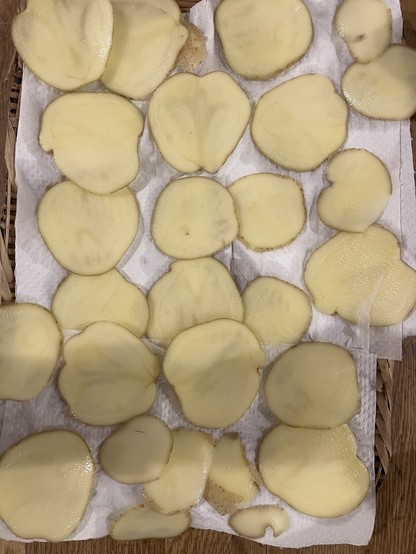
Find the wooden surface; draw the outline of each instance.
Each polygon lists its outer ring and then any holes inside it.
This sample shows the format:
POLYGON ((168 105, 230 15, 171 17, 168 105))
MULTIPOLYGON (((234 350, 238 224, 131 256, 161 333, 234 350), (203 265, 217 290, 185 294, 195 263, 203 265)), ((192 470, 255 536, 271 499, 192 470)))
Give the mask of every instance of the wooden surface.
MULTIPOLYGON (((360 548, 345 546, 319 547, 297 550, 285 549, 284 554, 351 554, 355 553, 378 554, 416 554, 416 338, 405 340, 403 362, 395 366, 393 406, 393 454, 389 473, 377 496, 377 513, 375 533, 370 546, 360 548)), ((55 545, 42 543, 25 544, 0 542, 0 554, 187 554, 270 554, 276 550, 249 541, 224 534, 213 532, 191 530, 183 536, 176 539, 155 541, 137 541, 133 543, 118 543, 108 538, 94 541, 70 542, 55 545)), ((4 128, 6 116, 8 83, 6 79, 13 54, 9 33, 11 17, 17 7, 17 0, 0 0, 0 158, 4 150, 4 128)), ((416 0, 402 0, 402 8, 405 22, 404 29, 407 42, 416 48, 416 0)), ((2 158, 0 161, 0 183, 4 183, 5 169, 2 158)), ((412 119, 413 136, 416 137, 416 118, 412 119)), ((193 2, 184 0, 183 5, 189 7, 193 2)), ((416 160, 416 146, 414 152, 416 160)))

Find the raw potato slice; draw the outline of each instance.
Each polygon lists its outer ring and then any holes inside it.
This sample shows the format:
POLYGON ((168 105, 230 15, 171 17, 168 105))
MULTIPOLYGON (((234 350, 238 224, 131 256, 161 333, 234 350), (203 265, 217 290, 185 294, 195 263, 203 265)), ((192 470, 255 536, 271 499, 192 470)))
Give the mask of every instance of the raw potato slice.
POLYGON ((244 324, 252 330, 257 337, 260 343, 268 345, 277 344, 292 344, 297 342, 305 333, 309 327, 312 319, 312 310, 311 303, 307 295, 300 289, 288 283, 272 277, 258 277, 247 286, 242 295, 244 310, 244 324))
POLYGON ((96 275, 104 273, 113 268, 121 259, 131 245, 137 233, 139 222, 139 209, 133 193, 127 188, 108 195, 97 195, 86 191, 69 181, 65 181, 50 188, 45 194, 39 205, 37 217, 40 234, 53 255, 60 264, 71 272, 81 275, 96 275))
POLYGON ((168 272, 159 279, 153 286, 148 296, 150 319, 147 335, 150 339, 160 341, 163 345, 167 345, 173 337, 182 331, 195 325, 223 318, 233 319, 239 321, 243 321, 243 303, 238 290, 228 270, 217 260, 210 258, 202 258, 194 260, 180 260, 173 263, 168 272))
POLYGON ((24 61, 36 75, 46 83, 65 91, 73 90, 99 79, 104 71, 111 48, 113 31, 113 14, 110 0, 32 0, 28 0, 26 10, 16 16, 12 25, 12 36, 15 47, 24 61))
POLYGON ((110 531, 110 536, 116 540, 134 540, 175 537, 186 531, 191 526, 191 517, 189 513, 179 513, 172 515, 164 515, 153 511, 148 507, 144 505, 140 505, 125 512, 114 522, 110 531))
POLYGON ((375 326, 390 326, 405 320, 416 305, 416 271, 400 260, 401 251, 400 245, 394 234, 377 225, 372 225, 365 233, 339 232, 311 255, 306 265, 304 277, 305 283, 313 297, 317 309, 323 313, 330 315, 337 313, 342 318, 352 323, 375 326))
POLYGON ((27 539, 43 539, 55 542, 60 542, 69 536, 78 526, 87 507, 92 489, 95 472, 94 461, 87 445, 80 436, 68 431, 54 430, 40 433, 27 437, 7 450, 0 460, 0 517, 16 536, 27 539))
POLYGON ((162 420, 150 415, 141 415, 130 420, 106 438, 100 447, 99 454, 100 464, 106 473, 119 482, 126 484, 133 484, 153 481, 159 478, 168 462, 172 447, 172 438, 170 430, 162 420))
POLYGON ((355 361, 348 351, 339 346, 327 343, 310 342, 300 344, 290 349, 280 356, 271 368, 265 381, 264 392, 267 404, 280 421, 293 427, 324 429, 334 428, 347 422, 359 412, 360 406, 360 392, 357 380, 357 373, 355 361))
POLYGON ((274 494, 300 512, 310 516, 331 518, 341 516, 350 512, 359 506, 367 494, 369 487, 369 475, 366 466, 357 456, 357 441, 347 424, 330 430, 299 429, 280 424, 268 433, 261 444, 259 454, 259 467, 265 486, 274 494))
POLYGON ((129 331, 115 323, 105 322, 98 322, 89 326, 80 334, 69 339, 64 346, 64 358, 66 363, 59 376, 59 390, 69 405, 72 414, 81 421, 93 425, 113 425, 127 420, 148 410, 152 405, 156 397, 156 379, 159 373, 159 362, 156 356, 145 346, 143 342, 129 331))
POLYGON ((379 58, 367 64, 354 63, 347 70, 342 79, 342 87, 343 93, 350 106, 360 113, 370 118, 389 120, 404 120, 410 118, 416 111, 416 50, 400 45, 391 45, 379 58))
POLYGON ((244 449, 237 434, 224 434, 216 444, 213 462, 209 474, 204 494, 204 498, 210 503, 219 514, 224 515, 232 513, 240 506, 249 504, 258 493, 258 488, 254 476, 254 471, 247 459, 244 449))
POLYGON ((139 172, 138 141, 144 126, 144 119, 138 108, 126 99, 111 93, 87 93, 83 92, 61 96, 50 103, 43 114, 39 139, 40 145, 45 152, 52 152, 55 162, 62 174, 87 191, 99 194, 108 194, 120 189, 132 182, 139 172))
POLYGON ((232 320, 222 319, 195 326, 176 335, 168 347, 163 364, 163 371, 168 381, 175 390, 186 418, 195 425, 208 428, 222 428, 235 422, 243 416, 255 398, 260 384, 259 370, 265 363, 265 356, 254 334, 243 324, 232 320))
POLYGON ((183 24, 188 31, 188 37, 184 46, 179 54, 176 62, 178 69, 184 72, 191 72, 196 68, 206 59, 207 55, 206 43, 207 39, 202 31, 196 26, 188 21, 183 21, 183 24))
POLYGON ((386 167, 377 156, 366 150, 360 149, 348 149, 335 154, 328 164, 326 178, 332 186, 324 189, 320 194, 317 203, 318 215, 325 224, 335 229, 354 232, 363 232, 382 215, 389 201, 392 191, 391 177, 386 167))
POLYGON ((233 199, 227 189, 214 180, 204 177, 190 177, 173 181, 163 190, 158 199, 154 210, 152 222, 152 235, 157 247, 168 256, 184 259, 192 259, 210 255, 222 249, 228 245, 237 237, 238 225, 233 199))
POLYGON ((169 164, 182 173, 192 173, 202 169, 212 174, 217 172, 237 145, 249 121, 251 109, 248 97, 232 77, 225 73, 217 71, 201 77, 187 73, 178 74, 170 78, 157 89, 150 100, 149 109, 149 122, 152 133, 162 155, 169 164))
POLYGON ((346 139, 347 131, 348 109, 345 100, 338 95, 332 81, 323 75, 307 74, 287 81, 263 95, 258 102, 254 115, 251 128, 253 140, 262 153, 274 162, 284 168, 300 172, 313 170, 320 166, 331 154, 340 148, 346 139))
POLYGON ((222 0, 215 13, 215 26, 223 47, 226 60, 232 69, 237 73, 248 79, 268 79, 297 62, 305 55, 313 39, 313 24, 307 8, 301 0, 222 0))
POLYGON ((134 99, 144 99, 153 92, 173 69, 178 55, 187 40, 188 32, 184 26, 180 24, 179 18, 173 17, 155 3, 132 0, 112 0, 114 12, 114 30, 113 43, 106 68, 101 78, 104 85, 115 92, 134 99))
POLYGON ((173 447, 169 461, 160 478, 154 482, 145 484, 144 491, 151 508, 160 513, 168 515, 187 510, 198 503, 202 497, 214 454, 214 446, 211 438, 208 434, 195 430, 177 429, 172 431, 173 441, 173 447))
POLYGON ((55 369, 60 351, 61 345, 61 334, 56 321, 48 310, 38 305, 32 304, 2 304, 0 310, 0 399, 11 399, 21 401, 29 400, 39 394, 46 385, 55 369))
POLYGON ((52 301, 52 311, 62 329, 82 330, 87 326, 97 321, 112 321, 126 328, 139 337, 144 335, 149 319, 149 311, 146 298, 142 291, 136 286, 125 279, 115 268, 106 273, 96 276, 82 276, 71 273, 59 286, 52 301))
POLYGON ((268 528, 272 529, 274 537, 278 537, 288 528, 289 524, 287 513, 284 509, 273 505, 260 505, 242 509, 233 514, 229 519, 229 525, 237 534, 250 539, 260 539, 264 536, 268 528))
POLYGON ((249 248, 256 251, 272 250, 283 247, 294 240, 304 227, 306 220, 306 211, 302 189, 296 181, 288 177, 267 173, 260 173, 247 176, 238 180, 228 188, 234 199, 239 225, 239 233, 238 238, 249 248))

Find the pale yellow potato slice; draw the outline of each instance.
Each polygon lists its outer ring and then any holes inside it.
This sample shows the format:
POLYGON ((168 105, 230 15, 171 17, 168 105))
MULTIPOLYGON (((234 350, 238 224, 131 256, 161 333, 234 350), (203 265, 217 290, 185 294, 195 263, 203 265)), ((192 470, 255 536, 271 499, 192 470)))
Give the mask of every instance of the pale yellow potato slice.
POLYGON ((351 107, 358 112, 370 118, 388 120, 404 120, 410 118, 416 111, 416 50, 402 45, 395 44, 388 47, 386 51, 378 58, 367 64, 354 63, 347 70, 342 79, 342 90, 345 97, 351 107))
POLYGON ((28 400, 38 395, 48 382, 56 367, 61 346, 61 334, 56 321, 49 311, 39 305, 22 303, 24 304, 1 304, 0 312, 0 399, 10 399, 22 401, 28 400))
POLYGON ((347 424, 330 430, 318 430, 295 428, 280 424, 271 430, 264 439, 259 449, 259 467, 265 486, 274 494, 300 512, 310 516, 330 518, 345 515, 359 506, 366 496, 369 488, 369 475, 366 466, 357 456, 357 441, 347 424))
MULTIPOLYGON (((141 4, 145 4, 154 7, 156 7, 170 15, 176 22, 180 22, 181 14, 180 8, 176 0, 137 0, 137 2, 141 4)), ((114 2, 118 2, 123 1, 131 2, 133 0, 114 0, 114 2)))
POLYGON ((178 260, 171 265, 169 271, 154 284, 148 296, 150 319, 146 335, 151 339, 160 341, 162 345, 167 345, 173 337, 183 330, 198 324, 223 318, 232 319, 239 321, 243 321, 243 303, 236 285, 226 267, 215 259, 209 258, 203 258, 194 260, 178 260))
POLYGON ((183 259, 192 259, 210 255, 226 247, 237 237, 238 229, 238 223, 232 196, 227 189, 214 180, 204 177, 189 177, 173 181, 163 190, 158 199, 153 214, 151 232, 156 245, 161 251, 170 256, 183 259))
POLYGON ((357 373, 355 361, 348 351, 341 347, 330 343, 309 342, 300 344, 288 350, 279 357, 271 368, 267 376, 264 387, 264 392, 267 404, 280 421, 290 426, 319 429, 327 429, 336 427, 350 421, 360 410, 360 391, 357 379, 357 373))
POLYGON ((277 344, 292 344, 297 342, 305 333, 309 327, 312 320, 312 307, 308 296, 300 289, 284 281, 271 277, 258 277, 247 286, 242 295, 244 310, 244 324, 254 332, 260 343, 268 345, 277 344))
POLYGON ((66 342, 63 352, 65 363, 59 377, 59 390, 68 404, 72 414, 81 421, 93 425, 111 425, 125 421, 148 410, 152 405, 156 397, 156 381, 160 368, 158 358, 146 347, 144 343, 129 331, 115 323, 107 322, 97 322, 89 326, 80 334, 72 337, 66 342))
POLYGON ((304 276, 305 284, 312 295, 316 308, 323 313, 330 315, 337 313, 342 318, 352 323, 375 326, 390 326, 405 320, 416 305, 416 271, 400 260, 401 252, 400 245, 395 235, 378 225, 372 225, 365 233, 339 232, 331 239, 325 243, 312 254, 306 264, 304 276))
POLYGON ((32 0, 28 0, 26 9, 16 16, 12 24, 12 36, 15 47, 24 61, 37 76, 47 84, 66 91, 75 89, 99 79, 104 71, 111 48, 113 31, 113 14, 110 0, 32 0))
POLYGON ((86 191, 69 181, 65 181, 52 187, 46 192, 39 205, 37 214, 38 228, 43 239, 56 260, 69 271, 81 275, 96 275, 104 273, 113 268, 121 259, 131 245, 137 233, 139 222, 139 208, 133 193, 127 188, 108 195, 97 195, 86 191))
POLYGON ((267 529, 271 527, 274 537, 281 535, 289 526, 289 522, 287 513, 284 509, 274 505, 258 505, 247 508, 240 509, 230 517, 228 522, 230 526, 237 534, 250 539, 259 539, 264 537, 267 529))
POLYGON ((179 513, 171 515, 165 515, 152 511, 147 505, 141 505, 126 511, 117 518, 110 529, 110 536, 116 540, 133 540, 166 538, 175 537, 186 531, 191 526, 191 515, 187 512, 179 513))
POLYGON ((168 463, 158 480, 144 485, 145 496, 151 508, 159 513, 168 515, 187 510, 198 503, 202 497, 214 454, 214 445, 210 435, 200 431, 183 429, 176 429, 172 431, 173 441, 173 448, 168 463))
POLYGON ((49 104, 43 114, 39 138, 40 145, 44 151, 53 153, 54 161, 63 175, 87 191, 99 194, 107 194, 123 188, 134 180, 139 171, 138 141, 144 126, 144 119, 139 109, 126 99, 111 93, 87 93, 83 92, 60 96, 49 104))
POLYGON ((87 507, 93 486, 95 471, 94 461, 87 445, 81 437, 71 432, 62 430, 52 430, 29 436, 8 449, 0 459, 0 517, 11 531, 17 536, 26 539, 43 539, 55 542, 63 541, 77 528, 87 507))
POLYGON ((177 74, 165 81, 154 93, 149 103, 149 122, 152 133, 162 155, 169 164, 182 173, 192 173, 202 169, 213 174, 221 167, 237 145, 248 123, 251 112, 250 102, 246 94, 231 76, 223 72, 216 71, 203 76, 198 76, 187 73, 177 74))
POLYGON ((208 428, 222 428, 234 423, 242 417, 253 401, 258 391, 260 381, 259 370, 265 363, 265 356, 254 334, 244 324, 228 319, 221 319, 198 325, 176 335, 168 347, 163 364, 163 370, 167 380, 173 387, 179 399, 185 417, 195 425, 208 428))
POLYGON ((226 60, 232 69, 237 73, 248 79, 268 79, 297 62, 305 55, 313 39, 313 24, 307 8, 301 0, 222 0, 215 13, 215 26, 223 47, 226 60))
POLYGON ((386 167, 380 159, 369 151, 362 149, 348 149, 335 154, 329 162, 326 173, 326 179, 333 185, 322 190, 317 201, 317 209, 320 219, 327 225, 335 229, 354 232, 363 232, 382 215, 389 201, 392 191, 391 177, 386 167))
POLYGON ((62 329, 69 329, 82 331, 85 327, 97 321, 112 321, 126 328, 139 337, 144 336, 149 318, 149 310, 146 297, 138 287, 124 278, 115 268, 108 272, 98 276, 83 276, 71 274, 60 284, 53 299, 51 309, 59 324, 62 329))
POLYGON ((283 247, 294 240, 304 227, 306 220, 306 211, 303 193, 299 184, 293 178, 269 173, 260 173, 243 177, 232 184, 228 189, 234 199, 239 225, 239 233, 238 238, 249 248, 256 251, 272 250, 283 247))
POLYGON ((345 100, 338 95, 332 81, 323 75, 315 74, 307 74, 289 80, 279 85, 262 96, 258 102, 254 115, 251 128, 253 140, 262 153, 281 167, 300 172, 313 170, 320 166, 331 154, 340 148, 346 139, 347 131, 348 109, 345 100))

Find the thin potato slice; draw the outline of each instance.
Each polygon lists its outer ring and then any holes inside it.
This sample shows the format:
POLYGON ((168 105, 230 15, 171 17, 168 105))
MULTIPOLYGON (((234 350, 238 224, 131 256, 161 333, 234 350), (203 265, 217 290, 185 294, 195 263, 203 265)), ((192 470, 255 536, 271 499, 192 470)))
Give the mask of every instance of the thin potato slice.
POLYGON ((264 536, 268 528, 272 529, 274 537, 278 537, 288 528, 289 524, 287 513, 284 509, 274 505, 259 505, 239 510, 229 518, 229 525, 237 534, 250 539, 260 539, 264 536))
POLYGON ((114 540, 134 540, 176 537, 186 531, 191 526, 191 517, 188 512, 173 514, 175 515, 164 515, 153 511, 148 507, 144 505, 140 505, 123 513, 116 519, 111 528, 110 535, 114 540))
POLYGON ((53 255, 60 264, 71 272, 81 275, 99 275, 112 269, 121 259, 131 245, 137 233, 139 222, 139 209, 133 193, 127 188, 108 195, 97 195, 86 191, 69 181, 65 181, 54 186, 47 191, 39 205, 37 217, 40 234, 53 255))
POLYGON ((176 62, 178 69, 184 72, 191 72, 196 68, 206 59, 207 55, 206 43, 207 39, 202 31, 196 26, 188 21, 184 20, 183 24, 188 31, 188 37, 185 44, 179 54, 176 62))

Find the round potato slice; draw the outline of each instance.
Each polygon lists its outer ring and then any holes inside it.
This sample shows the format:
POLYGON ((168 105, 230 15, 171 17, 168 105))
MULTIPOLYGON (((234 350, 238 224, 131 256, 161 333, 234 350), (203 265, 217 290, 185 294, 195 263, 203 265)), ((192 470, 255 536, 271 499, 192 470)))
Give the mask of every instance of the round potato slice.
POLYGON ((2 304, 0 310, 0 399, 11 399, 21 401, 29 400, 39 394, 46 385, 55 369, 60 351, 62 337, 56 321, 49 311, 39 305, 31 304, 2 304))
POLYGON ((267 173, 258 173, 241 178, 228 188, 234 200, 239 224, 239 233, 238 238, 249 248, 256 251, 272 250, 283 247, 294 240, 304 227, 306 220, 306 211, 302 189, 296 181, 288 177, 267 173))
POLYGON ((64 346, 64 358, 66 363, 59 376, 59 390, 69 405, 72 414, 81 421, 93 425, 111 425, 119 423, 146 412, 152 405, 156 397, 156 379, 159 373, 159 361, 144 344, 140 339, 124 328, 114 323, 106 322, 98 322, 89 326, 80 334, 69 339, 64 346))
POLYGON ((258 277, 247 286, 242 295, 244 310, 244 323, 254 332, 261 344, 292 344, 297 342, 305 333, 309 327, 312 319, 312 310, 311 303, 307 295, 300 289, 288 283, 272 277, 258 277))
POLYGON ((311 342, 300 344, 290 349, 280 356, 271 368, 266 379, 264 389, 266 401, 271 410, 283 423, 295 427, 322 429, 334 428, 347 422, 358 413, 360 406, 360 392, 357 380, 357 373, 355 361, 348 351, 337 345, 326 343, 311 342))
POLYGON ((93 484, 95 472, 94 461, 87 445, 79 436, 69 431, 53 430, 29 436, 8 449, 0 459, 0 517, 16 536, 26 539, 43 539, 55 542, 63 541, 76 529, 87 507, 93 484))
POLYGON ((106 273, 96 276, 82 276, 74 274, 69 275, 59 286, 52 301, 52 311, 62 329, 82 330, 87 326, 97 321, 112 321, 126 328, 139 337, 144 335, 149 319, 149 311, 146 298, 142 291, 136 286, 125 279, 115 268, 106 273))
POLYGON ((175 258, 186 259, 192 259, 210 255, 226 247, 237 237, 238 225, 233 199, 228 190, 214 180, 203 177, 190 177, 173 181, 163 190, 158 199, 154 210, 152 222, 152 235, 157 247, 164 253, 175 258))
POLYGON ((39 230, 46 244, 58 262, 71 272, 82 275, 96 275, 104 273, 113 268, 121 259, 131 245, 137 233, 139 222, 139 209, 133 193, 127 188, 109 195, 97 195, 86 191, 69 181, 65 181, 54 186, 47 191, 39 205, 37 217, 39 230))
POLYGON ((260 381, 259 370, 265 363, 265 356, 254 334, 243 324, 232 320, 223 319, 195 326, 180 333, 172 340, 167 350, 163 365, 164 374, 178 396, 185 417, 195 425, 208 428, 220 428, 232 424, 242 417, 253 401, 258 391, 260 381))
POLYGON ((259 467, 265 486, 274 494, 300 512, 310 516, 332 518, 347 514, 359 506, 366 496, 369 488, 369 475, 366 466, 357 456, 357 443, 353 434, 347 425, 328 430, 299 429, 280 424, 268 433, 261 444, 259 454, 259 467))
POLYGON ((274 505, 259 505, 239 510, 229 518, 229 525, 236 533, 244 537, 252 539, 260 539, 264 536, 268 528, 272 529, 274 537, 278 537, 288 528, 289 524, 287 513, 284 509, 274 505))
POLYGON ((301 0, 223 0, 219 5, 215 13, 215 26, 223 47, 226 59, 231 68, 237 73, 248 79, 268 79, 297 62, 305 55, 313 39, 313 24, 307 8, 301 0))
POLYGON ((233 319, 239 321, 243 321, 243 303, 238 290, 228 270, 219 262, 211 258, 203 258, 194 260, 180 260, 173 263, 168 272, 159 279, 153 286, 148 296, 150 315, 150 320, 146 335, 151 339, 159 341, 166 346, 174 336, 184 330, 195 325, 222 318, 233 319))
POLYGON ((254 114, 251 129, 253 140, 261 152, 275 163, 287 169, 302 172, 315 170, 334 152, 340 148, 346 139, 347 131, 348 109, 345 100, 338 95, 331 80, 320 74, 307 74, 284 82, 261 97, 254 114))

